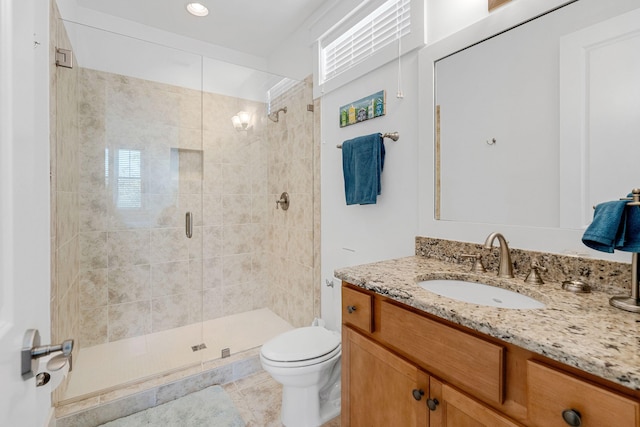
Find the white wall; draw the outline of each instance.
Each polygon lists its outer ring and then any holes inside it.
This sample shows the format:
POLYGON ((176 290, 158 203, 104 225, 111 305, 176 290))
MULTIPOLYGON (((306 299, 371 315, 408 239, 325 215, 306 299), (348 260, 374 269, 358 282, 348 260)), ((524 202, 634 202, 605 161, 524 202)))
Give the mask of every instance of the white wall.
POLYGON ((489 15, 487 4, 487 0, 426 0, 426 37, 427 43, 433 43, 452 34, 489 15))
MULTIPOLYGON (((321 195, 322 199, 322 280, 331 279, 336 268, 414 254, 414 239, 417 232, 417 147, 420 142, 417 133, 418 110, 417 83, 417 53, 406 54, 402 59, 404 100, 396 98, 398 69, 396 62, 392 62, 341 88, 322 97, 321 195), (341 150, 336 148, 337 144, 354 137, 379 132, 383 133, 399 131, 400 139, 396 142, 385 138, 386 156, 381 182, 382 191, 375 205, 347 205, 345 201, 341 150), (343 128, 339 128, 339 107, 384 89, 387 97, 387 115, 343 128)), ((323 286, 322 303, 322 315, 329 323, 329 327, 337 329, 340 322, 340 288, 323 286)))

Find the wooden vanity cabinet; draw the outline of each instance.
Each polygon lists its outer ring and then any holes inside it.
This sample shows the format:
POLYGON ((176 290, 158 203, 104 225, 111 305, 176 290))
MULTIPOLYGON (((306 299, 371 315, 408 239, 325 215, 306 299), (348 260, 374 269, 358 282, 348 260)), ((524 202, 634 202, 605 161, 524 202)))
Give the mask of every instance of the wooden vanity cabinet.
POLYGON ((396 426, 409 427, 515 427, 521 426, 482 404, 451 386, 429 375, 424 371, 349 327, 343 329, 343 382, 342 425, 354 427, 396 426))
POLYGON ((465 329, 399 304, 384 297, 343 282, 342 375, 342 426, 463 427, 563 427, 569 425, 563 418, 563 411, 575 411, 580 417, 579 424, 583 427, 640 427, 640 393, 620 393, 620 387, 512 345, 465 329))
MULTIPOLYGON (((371 294, 348 287, 343 287, 342 380, 342 426, 383 427, 391 426, 414 427, 515 427, 519 425, 439 379, 430 375, 422 368, 391 350, 373 338, 380 335, 380 325, 388 320, 388 332, 395 338, 401 338, 396 327, 410 320, 405 315, 416 316, 397 307, 387 307, 394 320, 382 315, 381 303, 371 294), (376 308, 379 313, 374 315, 376 308)), ((458 336, 454 330, 452 337, 446 337, 443 325, 428 323, 426 338, 434 333, 433 348, 419 352, 423 358, 436 360, 442 370, 463 368, 462 360, 477 362, 474 369, 463 369, 452 377, 459 378, 468 378, 474 390, 483 385, 490 391, 485 393, 490 399, 501 400, 502 390, 500 383, 502 376, 502 348, 469 336, 458 336), (463 351, 456 352, 452 345, 458 340, 465 346, 463 351), (453 358, 446 352, 457 353, 453 358)), ((409 336, 421 348, 426 344, 419 338, 409 336)), ((416 318, 419 323, 426 319, 416 318)))
POLYGON ((421 427, 428 426, 428 410, 425 404, 429 390, 429 378, 425 372, 346 326, 343 330, 342 357, 343 392, 342 399, 342 414, 341 425, 355 427, 392 426, 421 427))

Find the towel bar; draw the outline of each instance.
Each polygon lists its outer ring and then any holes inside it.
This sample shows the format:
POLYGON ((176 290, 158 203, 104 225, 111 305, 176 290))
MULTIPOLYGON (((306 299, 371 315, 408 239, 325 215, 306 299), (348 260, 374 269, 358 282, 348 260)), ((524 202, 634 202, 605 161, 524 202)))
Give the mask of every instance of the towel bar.
MULTIPOLYGON (((394 141, 397 141, 399 138, 399 133, 397 132, 388 132, 390 133, 385 133, 381 136, 384 138, 388 138, 394 141)), ((341 143, 336 146, 336 148, 341 149, 342 147, 341 143)))
MULTIPOLYGON (((634 188, 631 194, 634 196, 630 197, 621 198, 618 200, 626 200, 631 201, 626 205, 629 206, 640 206, 640 189, 636 188, 634 188)), ((592 207, 594 210, 596 207, 594 204, 592 207)))

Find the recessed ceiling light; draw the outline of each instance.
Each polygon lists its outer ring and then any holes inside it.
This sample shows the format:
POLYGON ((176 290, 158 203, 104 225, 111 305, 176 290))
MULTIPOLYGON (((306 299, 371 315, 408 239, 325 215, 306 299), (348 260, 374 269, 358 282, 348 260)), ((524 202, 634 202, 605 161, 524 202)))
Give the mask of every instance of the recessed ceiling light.
POLYGON ((195 16, 203 17, 208 15, 209 11, 208 11, 207 7, 200 3, 195 2, 193 3, 188 3, 186 7, 189 13, 190 13, 195 16))

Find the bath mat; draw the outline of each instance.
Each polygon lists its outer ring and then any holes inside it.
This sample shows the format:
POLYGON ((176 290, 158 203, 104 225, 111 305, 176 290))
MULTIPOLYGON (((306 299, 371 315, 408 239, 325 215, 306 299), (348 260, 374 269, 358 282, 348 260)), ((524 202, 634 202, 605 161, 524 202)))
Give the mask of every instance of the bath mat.
POLYGON ((212 386, 200 391, 189 394, 183 397, 101 425, 107 427, 159 426, 164 427, 176 426, 185 427, 244 427, 245 424, 228 394, 219 386, 212 386))

